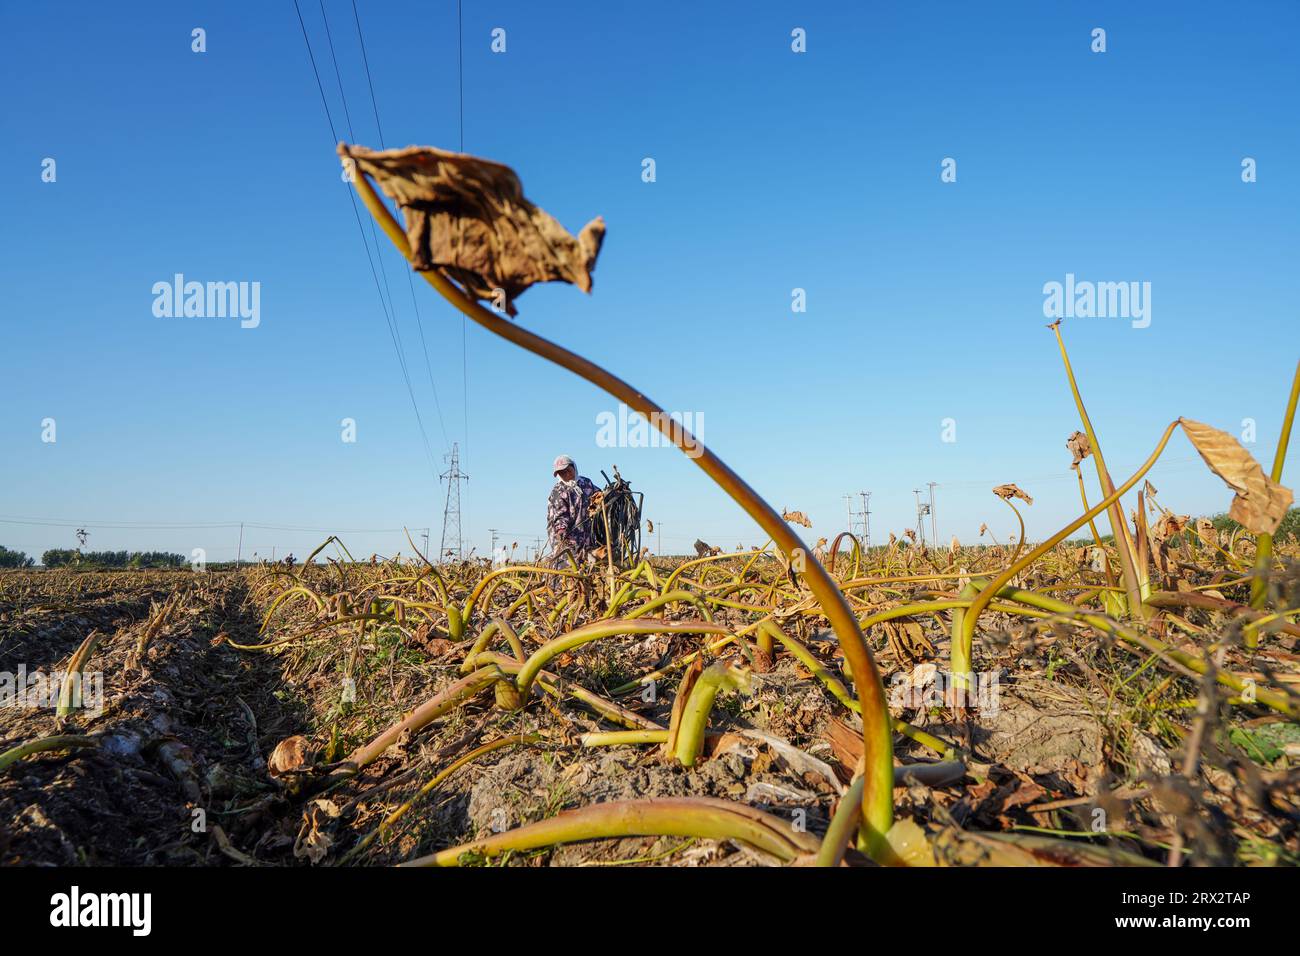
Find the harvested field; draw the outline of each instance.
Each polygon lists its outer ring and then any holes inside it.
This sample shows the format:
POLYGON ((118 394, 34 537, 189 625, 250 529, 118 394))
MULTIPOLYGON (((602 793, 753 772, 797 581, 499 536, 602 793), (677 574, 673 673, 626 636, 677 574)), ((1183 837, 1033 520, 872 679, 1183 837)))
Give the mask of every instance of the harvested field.
MULTIPOLYGON (((208 572, 12 571, 0 578, 0 671, 59 674, 88 636, 97 635, 85 672, 102 674, 102 712, 57 717, 53 708, 0 708, 0 752, 57 735, 71 743, 12 761, 0 773, 1 862, 7 865, 65 864, 363 866, 410 862, 526 866, 748 866, 813 859, 861 766, 862 726, 842 655, 815 602, 770 550, 692 559, 646 559, 627 572, 346 561, 208 572), (677 824, 631 819, 634 809, 674 799, 677 824), (591 839, 582 814, 624 808, 589 824, 603 839, 591 839), (701 690, 716 681, 718 694, 700 710, 701 690)), ((1297 627, 1287 618, 1249 609, 1253 540, 1205 534, 1159 543, 1167 567, 1180 569, 1152 593, 1160 612, 1137 629, 1096 621, 1107 586, 1090 548, 1063 544, 1048 551, 981 615, 975 641, 976 687, 966 700, 942 683, 965 587, 1009 565, 1012 548, 978 547, 939 552, 898 546, 822 557, 862 622, 893 706, 896 772, 894 836, 919 841, 931 863, 1163 864, 1174 850, 1193 863, 1240 865, 1297 862, 1297 627), (1249 683, 1239 692, 1196 673, 1196 663, 1249 683), (1053 612, 1026 602, 1033 593, 1066 606, 1053 612)), ((1287 607, 1300 601, 1300 574, 1291 562, 1269 590, 1287 607)), ((868 862, 857 843, 835 834, 847 863, 868 862)))

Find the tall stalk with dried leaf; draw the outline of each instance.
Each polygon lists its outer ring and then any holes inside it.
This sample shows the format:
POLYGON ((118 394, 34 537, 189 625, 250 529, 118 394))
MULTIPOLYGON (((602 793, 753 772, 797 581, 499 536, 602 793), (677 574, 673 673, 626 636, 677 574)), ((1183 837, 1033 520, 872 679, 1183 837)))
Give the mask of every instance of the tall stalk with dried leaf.
MULTIPOLYGON (((698 465, 767 532, 790 561, 802 564, 804 578, 843 648, 862 707, 866 787, 863 799, 863 826, 866 851, 880 862, 897 862, 885 837, 893 823, 893 764, 892 723, 880 674, 852 609, 835 582, 785 520, 719 458, 640 391, 598 365, 486 309, 463 290, 494 292, 482 279, 485 272, 493 272, 501 265, 482 255, 477 274, 458 264, 450 273, 462 281, 458 287, 430 258, 428 248, 413 249, 407 234, 378 195, 368 177, 392 174, 373 161, 379 154, 340 144, 339 152, 366 207, 405 258, 423 267, 418 273, 455 308, 487 330, 584 378, 643 416, 698 465)), ((590 268, 603 235, 603 222, 596 231, 592 221, 572 248, 560 239, 564 261, 534 268, 529 262, 507 264, 515 272, 551 278, 566 278, 589 290, 590 268), (578 260, 587 255, 585 268, 578 260)), ((461 185, 473 187, 460 201, 473 208, 491 198, 475 194, 480 189, 497 189, 508 194, 506 204, 513 217, 529 211, 508 168, 465 157, 453 160, 471 171, 461 185)), ((426 240, 449 220, 446 209, 429 213, 427 202, 413 201, 421 186, 401 170, 386 185, 405 213, 416 216, 407 225, 426 240)), ((434 150, 424 163, 412 150, 392 151, 391 159, 406 171, 414 161, 427 182, 446 172, 440 165, 449 154, 434 150)))

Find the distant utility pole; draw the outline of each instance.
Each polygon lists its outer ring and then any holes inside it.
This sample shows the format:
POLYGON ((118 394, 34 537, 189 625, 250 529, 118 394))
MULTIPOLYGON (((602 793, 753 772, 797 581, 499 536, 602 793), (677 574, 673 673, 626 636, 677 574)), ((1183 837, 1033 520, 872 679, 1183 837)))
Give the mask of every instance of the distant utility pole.
POLYGON ((662 524, 657 524, 656 529, 657 540, 656 547, 656 553, 662 555, 662 524))
POLYGON ((244 525, 241 521, 240 526, 239 542, 237 552, 237 567, 242 565, 242 541, 244 529, 244 525))
POLYGON ((919 489, 914 489, 914 494, 916 498, 917 530, 920 542, 923 547, 926 543, 925 536, 925 523, 924 518, 929 512, 929 505, 922 502, 920 498, 920 493, 919 489))
POLYGON ((929 511, 931 523, 931 531, 932 541, 935 547, 938 547, 939 541, 937 533, 934 492, 937 483, 933 482, 928 482, 929 494, 929 511))
POLYGON ((422 553, 426 561, 428 561, 428 543, 430 535, 430 529, 425 529, 421 534, 423 545, 422 553))
POLYGON ((460 481, 470 478, 459 470, 459 462, 458 443, 454 443, 449 457, 450 465, 448 470, 439 477, 448 481, 439 558, 441 562, 453 549, 457 560, 463 560, 463 544, 461 532, 460 481))

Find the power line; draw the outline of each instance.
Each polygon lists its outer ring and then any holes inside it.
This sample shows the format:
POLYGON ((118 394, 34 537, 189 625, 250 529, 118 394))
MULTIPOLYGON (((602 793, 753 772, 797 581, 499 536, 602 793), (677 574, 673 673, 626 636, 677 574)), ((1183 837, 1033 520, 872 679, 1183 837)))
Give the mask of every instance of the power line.
MULTIPOLYGON (((384 294, 356 204, 354 192, 350 187, 347 191, 378 295, 384 315, 417 421, 432 474, 437 475, 435 462, 410 381, 409 375, 392 316, 384 294)), ((331 133, 333 143, 338 143, 339 139, 325 93, 298 0, 293 0, 311 65, 331 133)), ((342 85, 335 57, 334 64, 342 96, 342 85)), ((349 131, 351 136, 351 125, 344 97, 344 108, 349 124, 349 131)), ((329 31, 327 18, 325 24, 328 37, 329 31)), ((321 0, 321 13, 325 16, 323 4, 321 0)), ((333 56, 332 38, 329 45, 333 56)), ((376 249, 378 250, 378 241, 376 236, 376 249)))
MULTIPOLYGON (((410 381, 409 370, 405 357, 404 344, 401 337, 399 320, 388 279, 386 267, 373 217, 368 217, 370 233, 375 246, 375 252, 383 282, 384 291, 387 295, 388 311, 391 315, 389 334, 393 337, 403 375, 432 466, 433 460, 422 420, 410 381)), ((341 74, 323 0, 318 0, 325 29, 329 49, 347 125, 350 139, 356 143, 356 137, 341 78, 341 74)), ((373 98, 373 84, 371 84, 372 102, 373 98)), ((377 104, 375 110, 378 124, 377 104)), ((363 47, 363 61, 366 60, 363 47)), ((355 196, 352 202, 355 208, 355 196)), ((381 301, 384 296, 381 292, 381 301)))
MULTIPOLYGON (((405 272, 422 346, 422 351, 438 417, 440 428, 446 446, 450 444, 427 349, 427 343, 410 268, 405 268, 405 272)), ((381 149, 386 148, 371 71, 368 62, 368 56, 357 9, 356 0, 352 0, 355 24, 366 76, 381 149)))
MULTIPOLYGON (((463 7, 462 0, 457 0, 458 81, 459 127, 459 151, 464 154, 464 99, 463 68, 463 7)), ((466 462, 469 457, 470 439, 468 421, 467 331, 467 317, 462 312, 462 392, 463 428, 466 462)))

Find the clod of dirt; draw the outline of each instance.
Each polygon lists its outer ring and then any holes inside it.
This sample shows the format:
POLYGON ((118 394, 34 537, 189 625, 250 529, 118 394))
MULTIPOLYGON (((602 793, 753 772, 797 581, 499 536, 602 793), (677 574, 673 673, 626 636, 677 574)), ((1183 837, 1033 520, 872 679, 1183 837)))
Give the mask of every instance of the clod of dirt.
MULTIPOLYGON (((1037 679, 1030 679, 1002 689, 996 714, 979 713, 972 737, 977 755, 1013 770, 1035 775, 1049 775, 1091 794, 1096 788, 1096 773, 1103 764, 1103 729, 1085 695, 1070 687, 1037 679)), ((959 728, 942 728, 941 733, 956 734, 959 728)))

